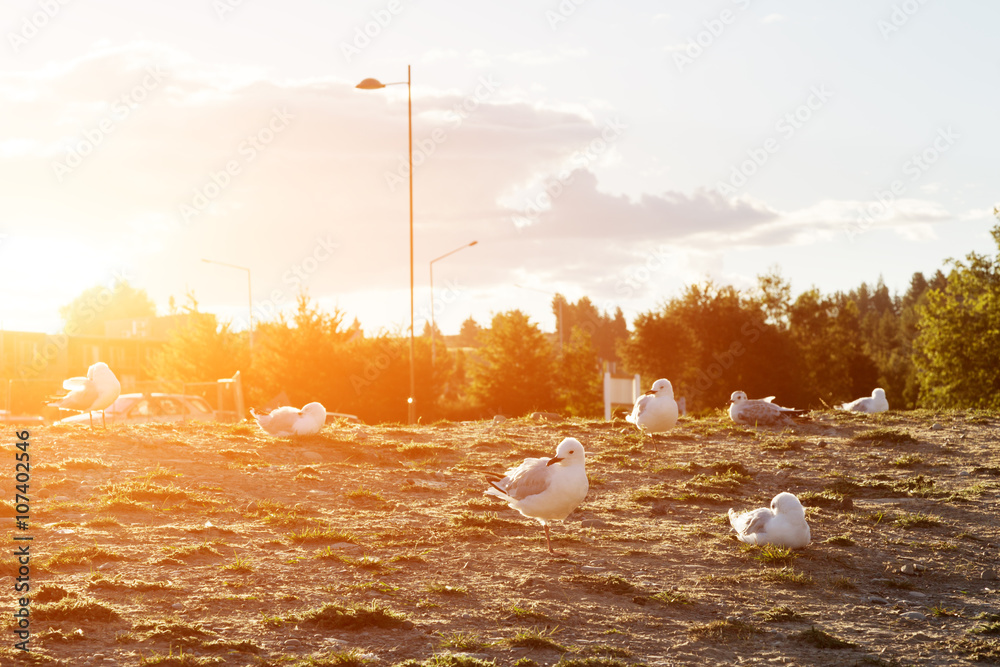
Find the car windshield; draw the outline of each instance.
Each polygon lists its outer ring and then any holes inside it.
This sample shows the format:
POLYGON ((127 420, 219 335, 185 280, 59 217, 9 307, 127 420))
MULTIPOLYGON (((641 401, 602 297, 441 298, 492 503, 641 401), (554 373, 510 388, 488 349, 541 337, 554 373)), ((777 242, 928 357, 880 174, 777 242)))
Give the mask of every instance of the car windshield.
POLYGON ((120 396, 107 410, 108 413, 113 413, 120 414, 126 412, 133 403, 137 400, 138 396, 129 396, 120 396))
POLYGON ((189 397, 188 400, 194 412, 211 413, 212 409, 205 400, 199 397, 189 397))

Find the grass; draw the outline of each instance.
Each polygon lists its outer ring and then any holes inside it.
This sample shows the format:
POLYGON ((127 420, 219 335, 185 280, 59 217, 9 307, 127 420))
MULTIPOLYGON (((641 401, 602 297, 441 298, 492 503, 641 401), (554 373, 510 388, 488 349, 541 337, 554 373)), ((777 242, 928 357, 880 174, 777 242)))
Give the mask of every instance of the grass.
POLYGON ((839 507, 843 505, 845 501, 845 495, 828 488, 820 492, 806 491, 799 493, 797 497, 804 507, 839 507))
POLYGON ((328 546, 323 550, 317 552, 313 557, 319 559, 328 559, 335 560, 350 566, 379 573, 388 573, 397 571, 398 569, 387 564, 387 562, 377 556, 365 555, 358 557, 354 557, 334 550, 328 546))
POLYGON ((674 590, 675 591, 663 591, 650 596, 650 599, 654 600, 662 604, 671 605, 689 605, 695 603, 694 599, 686 593, 674 590))
POLYGON ((813 626, 808 629, 790 636, 791 638, 816 648, 825 649, 843 649, 856 647, 857 645, 840 639, 822 630, 817 629, 813 626))
POLYGON ((477 634, 473 632, 466 632, 457 631, 448 633, 437 633, 440 637, 439 644, 440 648, 446 648, 455 649, 461 651, 478 651, 486 648, 492 645, 492 642, 484 640, 477 634))
POLYGON ((184 653, 184 648, 179 648, 176 655, 172 646, 166 654, 153 651, 148 657, 140 655, 140 660, 138 664, 142 666, 173 667, 200 667, 212 665, 223 665, 227 662, 222 657, 196 656, 192 653, 184 653))
POLYGON ((968 631, 971 635, 1000 635, 1000 621, 992 621, 994 622, 984 624, 973 628, 968 631))
MULTIPOLYGON (((486 661, 469 656, 446 653, 444 654, 436 654, 422 661, 412 658, 396 664, 392 667, 496 667, 496 661, 486 661)), ((526 664, 520 667, 528 667, 526 664)))
POLYGON ((444 595, 462 596, 468 594, 468 590, 466 588, 459 586, 454 586, 437 582, 430 582, 426 584, 426 588, 429 592, 444 595))
POLYGON ((127 558, 115 551, 95 544, 89 547, 73 546, 65 547, 42 562, 42 568, 49 570, 57 568, 84 565, 91 565, 102 562, 127 560, 127 558))
POLYGON ((406 616, 385 606, 377 600, 367 605, 361 605, 345 606, 334 603, 326 603, 320 608, 308 611, 296 616, 294 620, 300 623, 330 630, 368 630, 374 628, 380 628, 387 629, 398 628, 409 622, 406 616))
POLYGON ((758 634, 763 634, 762 630, 753 624, 738 620, 721 620, 705 624, 697 624, 688 628, 688 633, 692 638, 724 643, 736 640, 747 640, 758 634))
POLYGON ((767 570, 761 574, 763 579, 777 583, 784 583, 799 586, 807 586, 815 584, 815 580, 810 576, 804 573, 795 571, 792 567, 784 567, 777 570, 767 570))
POLYGON ((848 535, 844 534, 830 537, 823 541, 823 543, 835 546, 855 546, 856 544, 855 540, 848 535))
POLYGON ((766 622, 796 622, 803 621, 804 617, 786 606, 779 606, 766 610, 754 612, 754 616, 766 622))
POLYGON ((502 608, 502 611, 516 618, 525 620, 528 619, 534 619, 544 621, 548 621, 551 619, 545 614, 538 611, 533 607, 522 607, 514 603, 512 603, 507 606, 502 608))
POLYGON ((931 606, 930 611, 931 615, 935 617, 961 617, 960 613, 955 610, 949 608, 936 606, 931 606))
POLYGON ((545 649, 553 650, 562 653, 568 652, 572 649, 555 641, 553 637, 559 629, 557 628, 546 629, 533 627, 531 628, 524 628, 516 630, 512 637, 504 640, 503 643, 512 648, 545 649))
POLYGON ((615 658, 601 657, 569 658, 563 657, 559 662, 555 663, 555 667, 630 667, 630 663, 615 658))
POLYGON ((798 555, 789 548, 768 544, 759 546, 755 545, 747 544, 741 542, 739 546, 740 550, 744 553, 749 553, 753 559, 766 565, 790 565, 798 555))
POLYGON ((357 539, 352 533, 319 527, 311 527, 298 531, 294 531, 288 534, 288 537, 291 542, 300 544, 305 543, 334 542, 352 543, 353 544, 357 543, 357 539))
POLYGON ((904 513, 897 516, 893 522, 894 525, 908 530, 918 528, 925 528, 937 526, 941 524, 941 520, 938 516, 917 512, 912 513, 904 513))
POLYGON ((855 435, 850 440, 851 443, 862 444, 891 444, 914 443, 917 441, 909 433, 900 429, 883 427, 876 427, 855 435))
POLYGON ((58 601, 48 604, 41 604, 32 609, 31 618, 36 621, 65 621, 69 620, 75 622, 87 621, 106 622, 119 620, 122 616, 114 608, 98 601, 82 598, 65 597, 58 601))
POLYGON ((240 556, 236 556, 233 562, 218 566, 222 569, 237 572, 252 572, 254 569, 249 558, 245 558, 240 556))
POLYGON ((893 466, 903 468, 911 468, 924 463, 923 458, 917 454, 907 454, 897 458, 889 463, 893 466))
POLYGON ((586 588, 594 592, 608 592, 620 595, 638 593, 639 589, 626 579, 618 575, 598 575, 580 574, 569 577, 570 582, 583 585, 586 588))
POLYGON ((110 578, 99 572, 95 572, 89 577, 88 584, 88 588, 97 588, 110 590, 131 591, 140 591, 167 590, 176 588, 175 585, 168 581, 125 580, 119 573, 110 578))
POLYGON ((501 518, 496 512, 488 512, 480 515, 471 513, 467 510, 463 510, 459 516, 452 516, 450 519, 451 523, 457 526, 464 527, 501 528, 523 528, 525 525, 518 521, 501 518))
POLYGON ((369 502, 381 504, 387 504, 388 502, 380 493, 359 485, 356 489, 345 494, 345 497, 351 500, 361 502, 369 502))

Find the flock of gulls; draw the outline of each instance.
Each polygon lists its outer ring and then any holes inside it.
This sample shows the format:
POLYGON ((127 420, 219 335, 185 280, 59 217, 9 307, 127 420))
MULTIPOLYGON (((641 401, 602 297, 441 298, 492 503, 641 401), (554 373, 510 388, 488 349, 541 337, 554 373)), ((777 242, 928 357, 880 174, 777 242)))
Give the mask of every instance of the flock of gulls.
MULTIPOLYGON (((549 522, 565 520, 583 501, 589 490, 583 445, 576 438, 565 438, 558 446, 553 457, 529 458, 504 473, 487 475, 489 487, 483 494, 499 498, 526 517, 539 521, 545 531, 547 549, 551 555, 562 555, 552 549, 549 522)), ((730 524, 741 542, 757 545, 769 544, 794 549, 804 548, 812 539, 803 506, 793 493, 781 492, 772 499, 770 506, 741 513, 728 509, 730 524)), ((121 384, 105 362, 98 362, 89 367, 87 376, 67 379, 62 386, 69 393, 48 405, 61 409, 90 413, 93 428, 93 412, 101 411, 104 425, 104 411, 120 396, 121 384)), ((680 414, 670 381, 662 378, 654 382, 651 389, 638 398, 626 420, 646 434, 660 433, 673 429, 680 414)), ((318 402, 310 402, 300 409, 284 405, 268 413, 250 412, 262 430, 273 437, 307 436, 319 433, 326 421, 326 408, 318 402)), ((734 391, 730 398, 729 416, 734 423, 751 426, 787 424, 808 411, 778 406, 772 396, 761 399, 749 399, 744 391, 734 391)), ((840 405, 840 409, 858 412, 873 413, 888 411, 888 403, 883 389, 877 387, 870 396, 840 405)))

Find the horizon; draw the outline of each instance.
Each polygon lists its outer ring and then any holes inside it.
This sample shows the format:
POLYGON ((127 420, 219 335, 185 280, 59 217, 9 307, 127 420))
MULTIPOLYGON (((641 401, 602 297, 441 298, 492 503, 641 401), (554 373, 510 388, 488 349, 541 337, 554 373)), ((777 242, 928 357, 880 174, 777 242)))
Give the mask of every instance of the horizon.
POLYGON ((742 0, 670 8, 646 1, 623 8, 582 1, 469 9, 435 1, 390 0, 363 7, 326 7, 298 0, 280 7, 226 0, 181 0, 168 8, 102 0, 78 6, 16 0, 0 10, 7 40, 0 64, 0 96, 8 134, 0 143, 4 215, 0 235, 0 329, 57 333, 63 325, 57 311, 86 289, 122 277, 149 294, 161 315, 192 290, 204 310, 245 329, 247 304, 245 272, 203 263, 204 258, 251 269, 255 317, 290 309, 300 287, 326 311, 336 306, 368 332, 406 330, 410 319, 406 86, 357 91, 361 79, 401 82, 412 64, 416 334, 429 307, 429 261, 477 240, 434 266, 436 325, 453 336, 467 316, 488 327, 491 315, 518 307, 546 332, 556 329, 551 296, 557 291, 573 303, 586 295, 602 312, 621 307, 628 323, 704 278, 745 290, 776 265, 795 296, 814 287, 827 294, 884 281, 892 294, 904 294, 915 271, 930 277, 947 259, 994 252, 995 159, 997 95, 985 82, 998 63, 987 32, 1000 10, 966 1, 950 4, 884 2, 779 8, 742 0))

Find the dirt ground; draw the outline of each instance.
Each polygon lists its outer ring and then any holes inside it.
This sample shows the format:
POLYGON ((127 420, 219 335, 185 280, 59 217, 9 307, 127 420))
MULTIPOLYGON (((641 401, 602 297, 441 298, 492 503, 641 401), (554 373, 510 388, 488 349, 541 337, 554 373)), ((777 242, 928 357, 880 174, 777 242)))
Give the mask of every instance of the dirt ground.
POLYGON ((30 517, 26 531, 15 528, 15 429, 3 431, 0 516, 12 527, 0 560, 0 600, 5 626, 0 665, 392 665, 409 660, 437 667, 495 665, 589 667, 640 665, 961 665, 1000 662, 999 543, 1000 415, 979 412, 852 414, 813 412, 809 420, 785 429, 736 427, 721 412, 709 419, 683 419, 671 433, 644 439, 625 422, 516 420, 404 426, 329 425, 316 437, 273 440, 249 424, 155 424, 101 428, 55 425, 30 431, 30 517), (484 471, 502 472, 528 456, 550 456, 564 436, 580 439, 588 453, 589 496, 564 523, 553 525, 554 545, 565 557, 548 555, 541 526, 484 494, 484 471), (728 527, 726 510, 762 507, 780 491, 791 491, 805 504, 814 542, 797 552, 741 545, 728 527), (30 654, 16 648, 16 548, 30 544, 30 654))

